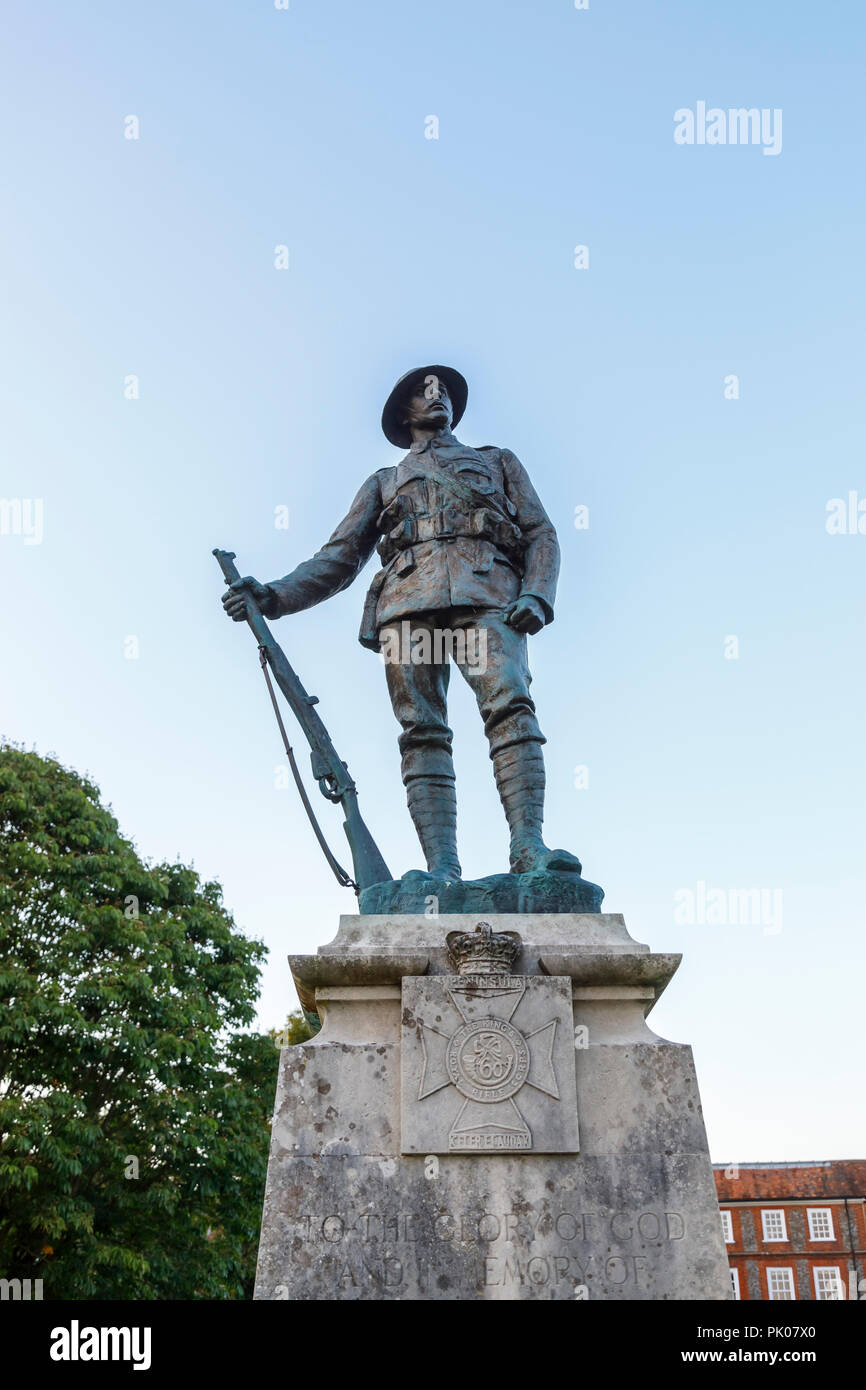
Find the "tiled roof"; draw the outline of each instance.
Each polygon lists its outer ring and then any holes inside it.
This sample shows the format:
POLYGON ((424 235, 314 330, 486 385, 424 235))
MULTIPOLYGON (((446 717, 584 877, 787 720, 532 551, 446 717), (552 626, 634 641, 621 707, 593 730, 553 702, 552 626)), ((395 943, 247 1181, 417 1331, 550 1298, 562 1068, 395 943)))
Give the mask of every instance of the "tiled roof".
POLYGON ((825 1197, 866 1197, 866 1160, 829 1160, 816 1162, 713 1164, 718 1197, 720 1201, 736 1201, 770 1199, 780 1201, 786 1198, 794 1200, 825 1197), (725 1175, 733 1170, 737 1173, 736 1177, 725 1175))

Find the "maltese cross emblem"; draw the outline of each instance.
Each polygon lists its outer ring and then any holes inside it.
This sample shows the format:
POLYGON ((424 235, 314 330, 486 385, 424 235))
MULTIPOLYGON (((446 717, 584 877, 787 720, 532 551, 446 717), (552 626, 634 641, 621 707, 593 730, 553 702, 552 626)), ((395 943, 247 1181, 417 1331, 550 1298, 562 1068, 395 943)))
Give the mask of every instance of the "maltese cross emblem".
POLYGON ((571 985, 567 978, 484 974, 404 978, 403 987, 402 1094, 403 1099, 403 1152, 479 1153, 497 1151, 576 1152, 578 1148, 571 985))

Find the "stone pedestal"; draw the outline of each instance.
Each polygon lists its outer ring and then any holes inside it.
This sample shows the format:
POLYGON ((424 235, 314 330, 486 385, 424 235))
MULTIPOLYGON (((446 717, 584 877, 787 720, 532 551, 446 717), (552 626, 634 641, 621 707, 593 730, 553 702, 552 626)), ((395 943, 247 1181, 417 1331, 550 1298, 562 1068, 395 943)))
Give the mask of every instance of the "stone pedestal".
POLYGON ((324 1021, 313 1041, 281 1051, 255 1298, 316 1300, 728 1299, 731 1287, 691 1049, 655 1036, 644 1020, 679 965, 680 956, 655 953, 631 939, 619 914, 519 914, 485 917, 498 942, 511 941, 509 960, 454 963, 445 938, 478 932, 479 915, 343 916, 336 939, 313 956, 290 958, 302 1003, 324 1021))

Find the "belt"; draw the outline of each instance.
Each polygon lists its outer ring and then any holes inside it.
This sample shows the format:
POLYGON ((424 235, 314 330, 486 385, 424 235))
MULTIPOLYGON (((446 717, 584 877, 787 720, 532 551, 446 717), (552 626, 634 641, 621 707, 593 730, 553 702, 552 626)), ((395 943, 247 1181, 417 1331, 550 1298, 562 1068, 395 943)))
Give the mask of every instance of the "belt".
POLYGON ((432 541, 450 541, 460 538, 478 541, 488 540, 508 555, 519 557, 523 547, 523 541, 519 528, 506 518, 489 508, 478 508, 468 514, 453 508, 443 508, 432 514, 407 516, 380 540, 378 547, 383 563, 388 563, 395 558, 394 552, 402 552, 414 545, 432 541))

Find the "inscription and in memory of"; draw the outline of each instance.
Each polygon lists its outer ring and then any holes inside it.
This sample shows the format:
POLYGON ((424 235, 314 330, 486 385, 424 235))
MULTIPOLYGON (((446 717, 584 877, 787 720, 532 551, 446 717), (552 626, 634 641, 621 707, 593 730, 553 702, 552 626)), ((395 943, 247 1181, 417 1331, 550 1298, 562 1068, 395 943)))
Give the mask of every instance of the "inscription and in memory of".
POLYGON ((577 1152, 579 1147, 575 1081, 573 1016, 570 978, 560 977, 466 974, 451 976, 404 977, 402 989, 402 1152, 407 1153, 488 1153, 498 1151, 577 1152))
MULTIPOLYGON (((633 1295, 650 1289, 667 1252, 687 1235, 683 1215, 663 1208, 633 1211, 556 1209, 545 1206, 544 1210, 451 1212, 445 1211, 360 1211, 299 1216, 291 1227, 291 1246, 297 1258, 326 1278, 342 1293, 382 1290, 393 1294, 450 1290, 470 1297, 487 1287, 535 1289, 541 1296, 590 1298, 633 1295)), ((283 1279, 269 1297, 289 1297, 293 1283, 290 1271, 283 1271, 283 1279)))

